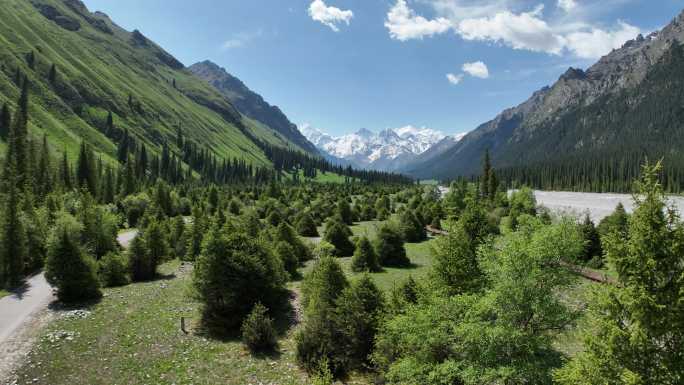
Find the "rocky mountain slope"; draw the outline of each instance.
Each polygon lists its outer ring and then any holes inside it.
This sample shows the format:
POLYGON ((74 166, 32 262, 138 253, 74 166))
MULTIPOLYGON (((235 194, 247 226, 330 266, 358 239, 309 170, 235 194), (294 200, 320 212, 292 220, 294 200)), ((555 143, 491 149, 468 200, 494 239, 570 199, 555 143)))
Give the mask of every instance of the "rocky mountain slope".
MULTIPOLYGON (((679 164, 681 138, 684 131, 684 112, 680 96, 684 92, 683 73, 684 58, 681 45, 684 40, 684 15, 679 15, 665 28, 646 37, 640 35, 602 58, 587 70, 569 68, 554 85, 535 92, 530 99, 518 106, 504 111, 494 119, 483 124, 438 156, 418 160, 402 170, 417 177, 447 178, 478 173, 483 152, 489 148, 495 166, 499 168, 534 167, 578 167, 591 160, 595 165, 610 163, 610 159, 623 161, 622 167, 632 169, 646 156, 653 158, 666 157, 670 164, 679 164)), ((620 166, 607 165, 611 170, 620 166)))
MULTIPOLYGON (((11 111, 15 111, 24 77, 28 80, 30 99, 29 131, 34 139, 46 134, 55 152, 66 149, 74 160, 81 141, 87 141, 105 161, 114 161, 117 145, 127 129, 137 143, 144 143, 152 153, 159 153, 165 143, 177 154, 176 135, 181 130, 186 140, 222 158, 242 158, 254 165, 269 165, 269 161, 255 140, 275 145, 288 146, 291 142, 279 133, 242 115, 227 98, 185 69, 184 65, 137 30, 130 32, 121 28, 101 12, 90 12, 80 0, 3 0, 0 11, 0 105, 7 103, 11 111), (113 118, 113 127, 107 126, 109 112, 113 118)), ((5 143, 0 139, 0 155, 4 150, 5 143)))
POLYGON ((239 79, 233 76, 213 62, 207 61, 196 63, 189 67, 188 70, 214 87, 232 102, 241 113, 263 124, 277 132, 289 141, 296 144, 303 149, 311 153, 317 153, 315 146, 311 143, 300 133, 295 124, 291 123, 287 117, 277 106, 273 106, 266 102, 262 96, 252 91, 239 79))
POLYGON ((346 161, 356 167, 380 170, 393 171, 397 170, 428 150, 434 145, 447 138, 443 133, 426 128, 418 128, 410 126, 394 129, 387 129, 377 133, 363 128, 354 133, 337 137, 332 136, 309 126, 302 126, 302 132, 314 145, 331 158, 346 161))

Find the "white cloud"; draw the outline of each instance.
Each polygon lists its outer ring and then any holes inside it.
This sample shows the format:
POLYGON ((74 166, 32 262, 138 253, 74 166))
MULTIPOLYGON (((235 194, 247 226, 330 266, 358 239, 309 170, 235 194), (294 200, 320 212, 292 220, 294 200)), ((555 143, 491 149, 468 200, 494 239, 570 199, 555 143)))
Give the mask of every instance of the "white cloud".
POLYGON ((628 40, 635 38, 640 32, 639 28, 620 21, 617 29, 610 31, 594 28, 588 31, 573 32, 566 36, 567 44, 567 48, 576 56, 581 58, 592 59, 598 58, 608 53, 613 49, 619 48, 628 40))
POLYGON ((458 74, 448 73, 447 75, 446 73, 446 77, 449 82, 450 83, 454 85, 458 85, 462 80, 464 76, 463 74, 458 74))
MULTIPOLYGON (((565 11, 563 15, 554 14, 547 18, 543 14, 543 3, 529 11, 521 11, 521 7, 531 2, 516 0, 417 0, 432 6, 439 20, 447 19, 456 33, 465 40, 501 44, 514 49, 558 55, 567 55, 585 59, 594 59, 606 54, 612 49, 620 47, 626 41, 635 37, 640 32, 639 28, 620 21, 612 28, 598 25, 589 18, 589 14, 594 19, 600 14, 606 13, 611 8, 606 4, 621 0, 594 2, 581 2, 577 0, 556 0, 557 7, 565 11)), ((405 0, 399 0, 395 8, 401 3, 405 5, 405 0)))
POLYGON ((483 79, 488 79, 489 75, 488 67, 481 61, 478 61, 470 63, 464 63, 462 67, 463 71, 471 76, 483 79))
POLYGON ((350 10, 344 10, 331 6, 327 6, 323 0, 314 0, 309 7, 308 12, 312 19, 321 23, 329 27, 335 32, 339 32, 338 23, 345 23, 349 25, 354 13, 350 10))
POLYGON ((557 34, 553 30, 545 21, 540 18, 543 7, 539 6, 534 11, 515 14, 509 11, 500 12, 491 17, 486 17, 462 20, 458 25, 458 31, 465 40, 473 40, 499 42, 509 46, 514 49, 526 50, 556 54, 560 54, 564 47, 565 42, 563 37, 557 34))
POLYGON ((428 37, 446 32, 452 27, 451 23, 448 19, 440 17, 436 19, 430 20, 416 14, 413 10, 409 8, 405 0, 397 0, 397 2, 389 11, 384 25, 389 31, 391 38, 403 41, 414 39, 421 39, 426 36, 428 37))
POLYGON ((228 50, 233 49, 240 48, 244 46, 252 40, 259 37, 264 33, 260 30, 256 32, 242 32, 234 34, 231 38, 225 41, 221 46, 221 50, 228 50))
POLYGON ((577 4, 575 0, 558 0, 557 6, 561 9, 566 12, 570 12, 576 8, 577 4))

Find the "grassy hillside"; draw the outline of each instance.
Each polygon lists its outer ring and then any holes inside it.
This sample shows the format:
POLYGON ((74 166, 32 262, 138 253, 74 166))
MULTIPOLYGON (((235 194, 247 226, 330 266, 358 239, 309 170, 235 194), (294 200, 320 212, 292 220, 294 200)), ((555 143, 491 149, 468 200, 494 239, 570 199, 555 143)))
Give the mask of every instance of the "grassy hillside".
POLYGON ((30 83, 31 100, 29 130, 35 136, 47 134, 50 142, 59 150, 65 148, 74 156, 82 139, 90 143, 105 159, 114 157, 117 142, 127 128, 136 139, 156 151, 166 141, 173 147, 178 129, 182 130, 185 138, 210 149, 219 157, 241 157, 254 164, 264 165, 270 163, 248 136, 252 135, 268 143, 286 145, 287 141, 268 128, 246 119, 217 91, 188 72, 180 62, 137 31, 130 32, 123 30, 102 13, 90 13, 79 0, 6 0, 0 8, 0 104, 8 102, 14 112, 20 91, 20 79, 25 74, 30 83), (109 111, 114 115, 114 130, 105 129, 109 111), (56 76, 52 80, 50 74, 54 64, 56 76))

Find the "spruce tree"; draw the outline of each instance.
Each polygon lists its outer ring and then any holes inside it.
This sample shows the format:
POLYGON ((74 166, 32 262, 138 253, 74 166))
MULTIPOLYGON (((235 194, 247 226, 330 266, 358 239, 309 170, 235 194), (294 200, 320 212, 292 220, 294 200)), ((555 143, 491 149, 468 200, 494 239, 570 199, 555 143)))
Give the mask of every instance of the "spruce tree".
POLYGON ((57 288, 57 297, 62 301, 67 303, 93 299, 101 296, 99 281, 97 275, 97 269, 95 260, 83 250, 75 236, 79 225, 71 216, 65 216, 59 220, 49 244, 45 275, 48 282, 57 288))
POLYGON ((4 140, 8 140, 9 132, 11 128, 11 124, 12 120, 11 113, 7 104, 8 103, 4 103, 2 109, 0 112, 0 139, 4 140))
POLYGON ((382 266, 403 267, 410 265, 410 261, 406 254, 406 250, 404 246, 404 241, 401 230, 394 224, 386 223, 381 225, 374 240, 373 245, 379 261, 382 266))
POLYGON ((300 236, 309 237, 318 237, 319 235, 316 225, 310 213, 305 211, 298 219, 295 224, 298 232, 300 236))
POLYGON ((55 84, 56 82, 57 76, 57 72, 56 65, 53 63, 50 68, 48 75, 48 79, 51 84, 55 84))
POLYGON ((88 145, 82 140, 78 156, 76 176, 79 187, 87 189, 94 197, 98 193, 97 189, 96 172, 93 160, 93 155, 88 145))
POLYGON ((52 169, 50 159, 50 154, 46 135, 44 135, 40 155, 40 159, 36 176, 38 185, 37 190, 38 195, 43 198, 53 190, 53 180, 52 169))
POLYGON ((105 131, 105 135, 109 137, 111 137, 114 133, 114 123, 113 116, 111 111, 109 111, 107 117, 105 131))
POLYGON ((562 384, 680 384, 684 379, 684 303, 681 298, 684 291, 684 225, 680 222, 678 213, 672 209, 667 209, 663 188, 659 181, 661 166, 659 162, 653 166, 645 164, 641 180, 636 184, 635 209, 629 220, 627 233, 614 232, 604 237, 606 256, 617 272, 617 284, 599 286, 590 301, 589 308, 590 328, 584 332, 585 349, 574 357, 564 368, 556 373, 556 381, 562 384))
POLYGON ((491 164, 489 150, 487 149, 484 155, 482 167, 482 173, 480 177, 480 192, 483 197, 490 197, 490 177, 492 169, 491 164))
POLYGON ((127 253, 129 266, 129 270, 131 278, 134 282, 150 280, 156 275, 156 266, 153 262, 148 250, 145 238, 140 233, 132 240, 127 253))
POLYGON ((13 162, 9 160, 10 164, 5 175, 7 183, 7 194, 5 202, 5 207, 3 211, 2 236, 0 239, 0 262, 2 262, 2 269, 0 272, 0 277, 5 287, 16 287, 21 283, 24 271, 25 264, 28 259, 27 237, 21 219, 21 215, 19 206, 20 202, 19 190, 16 184, 16 179, 13 162))
POLYGON ((381 268, 377 256, 370 241, 366 236, 362 236, 357 241, 355 250, 352 259, 351 265, 354 272, 378 272, 381 268))
POLYGON ((150 260, 151 268, 156 275, 157 266, 168 256, 168 247, 161 224, 155 220, 152 220, 145 231, 145 235, 148 257, 150 260))
POLYGON ((63 152, 62 162, 60 168, 60 181, 66 190, 71 190, 73 187, 72 175, 71 168, 70 164, 68 160, 68 155, 66 149, 63 152))
POLYGON ((336 250, 336 254, 341 257, 350 256, 354 253, 354 246, 349 237, 349 231, 347 227, 340 218, 336 218, 326 223, 325 232, 323 239, 334 246, 336 250))

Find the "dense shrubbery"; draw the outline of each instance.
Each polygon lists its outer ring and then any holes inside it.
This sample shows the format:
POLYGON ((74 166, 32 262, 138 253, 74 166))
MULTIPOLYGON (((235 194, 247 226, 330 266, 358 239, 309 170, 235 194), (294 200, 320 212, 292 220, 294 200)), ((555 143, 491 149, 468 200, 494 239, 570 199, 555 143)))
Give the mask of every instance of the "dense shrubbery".
POLYGON ((251 311, 243 321, 241 329, 243 343, 253 352, 257 352, 270 351, 276 348, 277 344, 277 339, 276 332, 273 325, 273 320, 267 315, 268 309, 259 303, 256 303, 251 311))

